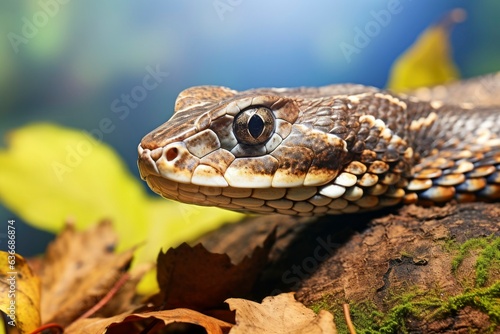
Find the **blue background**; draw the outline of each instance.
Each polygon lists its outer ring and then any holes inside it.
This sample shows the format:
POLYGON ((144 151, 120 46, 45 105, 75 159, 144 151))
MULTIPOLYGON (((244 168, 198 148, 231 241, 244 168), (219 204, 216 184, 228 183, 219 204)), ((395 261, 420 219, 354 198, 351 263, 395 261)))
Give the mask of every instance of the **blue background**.
MULTIPOLYGON (((392 15, 390 19, 360 52, 347 59, 340 48, 341 42, 354 45, 355 29, 365 30, 366 24, 374 20, 373 13, 387 9, 391 1, 358 0, 276 1, 251 0, 189 1, 156 0, 146 1, 92 1, 48 0, 32 1, 2 0, 0 7, 0 26, 3 37, 0 46, 0 133, 2 137, 11 129, 34 121, 48 121, 88 131, 95 129, 102 118, 110 118, 116 127, 112 132, 103 136, 103 141, 113 146, 124 159, 137 178, 136 147, 143 135, 169 118, 177 95, 181 90, 194 85, 224 85, 238 90, 264 86, 316 86, 334 83, 353 82, 383 87, 387 81, 390 65, 416 38, 427 27, 453 8, 460 7, 466 9, 469 18, 454 29, 452 36, 453 56, 464 78, 500 70, 500 2, 494 0, 484 1, 399 1, 400 12, 392 15), (110 104, 143 82, 149 66, 170 73, 121 120, 110 104), (13 47, 12 34, 22 35, 23 25, 37 19, 40 24, 37 32, 25 42, 13 47), (40 11, 46 12, 46 21, 40 11)), ((48 236, 25 227, 18 235, 19 240, 39 238, 40 244, 18 242, 20 252, 26 254, 42 251, 48 236)), ((0 207, 1 217, 14 217, 4 208, 0 207)))

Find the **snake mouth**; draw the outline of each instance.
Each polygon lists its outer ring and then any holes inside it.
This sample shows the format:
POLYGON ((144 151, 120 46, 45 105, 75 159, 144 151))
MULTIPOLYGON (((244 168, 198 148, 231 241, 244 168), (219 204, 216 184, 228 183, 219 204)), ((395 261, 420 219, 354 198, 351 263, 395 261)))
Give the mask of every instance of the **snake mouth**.
POLYGON ((158 148, 153 150, 145 149, 139 143, 138 148, 138 167, 140 175, 142 180, 147 180, 147 177, 152 175, 155 176, 161 176, 161 175, 156 164, 156 160, 160 157, 159 156, 162 152, 162 148, 158 148))

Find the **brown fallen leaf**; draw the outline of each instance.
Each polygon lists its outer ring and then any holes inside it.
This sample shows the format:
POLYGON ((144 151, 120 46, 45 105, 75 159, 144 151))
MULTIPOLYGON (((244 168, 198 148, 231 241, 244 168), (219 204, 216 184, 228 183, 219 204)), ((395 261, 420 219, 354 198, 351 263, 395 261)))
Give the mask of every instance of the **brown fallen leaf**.
POLYGON ((8 316, 5 319, 7 328, 11 328, 15 326, 21 333, 30 332, 37 328, 40 324, 40 280, 32 271, 23 257, 17 254, 13 255, 2 251, 0 254, 0 310, 8 316))
POLYGON ((65 329, 65 334, 118 334, 123 333, 132 334, 145 333, 152 334, 156 333, 169 325, 175 324, 177 326, 195 325, 204 328, 207 334, 221 334, 228 333, 232 325, 228 323, 192 310, 179 308, 181 309, 176 309, 142 313, 127 314, 123 314, 108 318, 95 318, 78 320, 65 329))
MULTIPOLYGON (((117 239, 110 222, 104 221, 85 232, 77 232, 72 225, 68 225, 47 249, 41 274, 42 286, 41 311, 43 323, 53 322, 66 326, 90 309, 109 292, 112 287, 126 272, 132 259, 133 250, 126 251, 120 254, 114 252, 117 239)), ((114 314, 120 313, 131 308, 130 302, 123 301, 119 304, 114 304, 120 307, 113 310, 114 314)), ((133 292, 135 287, 129 287, 133 292)))
POLYGON ((230 309, 236 311, 236 325, 231 329, 230 334, 250 334, 254 333, 265 334, 279 334, 284 333, 295 334, 336 334, 337 332, 333 319, 333 315, 327 311, 321 310, 317 315, 294 298, 293 293, 285 293, 272 297, 265 298, 261 304, 247 300, 241 299, 231 298, 226 301, 230 306, 230 309))
MULTIPOLYGON (((154 264, 147 264, 145 263, 134 267, 127 272, 126 282, 114 293, 112 297, 105 305, 92 315, 92 317, 104 317, 113 316, 140 306, 141 305, 131 305, 131 300, 143 300, 144 297, 137 298, 137 286, 144 275, 153 268, 154 264)), ((115 283, 112 289, 116 287, 115 283)))
POLYGON ((258 276, 266 265, 269 252, 275 240, 275 231, 273 231, 264 242, 263 246, 255 248, 251 256, 247 256, 237 265, 232 264, 227 254, 216 254, 208 252, 201 244, 192 247, 184 243, 178 247, 169 249, 166 253, 160 252, 157 262, 157 279, 161 291, 150 299, 153 304, 164 309, 169 309, 182 307, 198 310, 205 310, 220 307, 227 298, 234 297, 244 297, 250 292, 258 276))

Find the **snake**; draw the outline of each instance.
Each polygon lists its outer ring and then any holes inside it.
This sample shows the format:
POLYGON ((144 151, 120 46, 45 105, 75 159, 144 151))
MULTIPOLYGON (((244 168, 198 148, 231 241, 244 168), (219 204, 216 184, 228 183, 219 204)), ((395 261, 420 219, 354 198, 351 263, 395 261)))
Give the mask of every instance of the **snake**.
POLYGON ((450 202, 496 201, 500 199, 500 72, 450 84, 401 93, 357 84, 338 84, 319 87, 279 88, 261 88, 239 91, 220 86, 196 86, 184 90, 177 96, 173 117, 143 137, 138 147, 138 166, 141 177, 153 191, 165 198, 196 205, 209 206, 250 213, 308 216, 351 213, 376 210, 401 204, 440 205, 450 202))

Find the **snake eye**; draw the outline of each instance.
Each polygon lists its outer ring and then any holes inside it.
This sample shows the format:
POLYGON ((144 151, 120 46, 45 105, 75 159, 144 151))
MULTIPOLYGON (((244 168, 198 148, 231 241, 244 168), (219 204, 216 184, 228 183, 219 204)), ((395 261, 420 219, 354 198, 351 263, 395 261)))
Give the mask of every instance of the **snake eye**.
POLYGON ((269 108, 263 107, 253 107, 242 111, 238 114, 236 116, 233 123, 233 131, 236 138, 242 144, 252 145, 263 144, 272 136, 275 126, 275 120, 273 112, 269 108))

